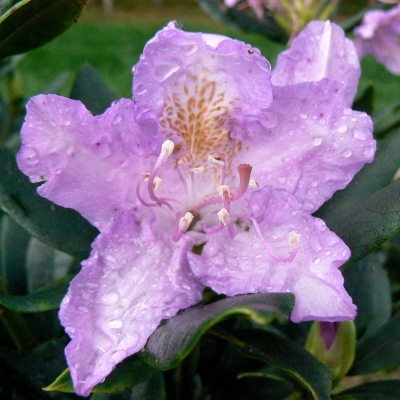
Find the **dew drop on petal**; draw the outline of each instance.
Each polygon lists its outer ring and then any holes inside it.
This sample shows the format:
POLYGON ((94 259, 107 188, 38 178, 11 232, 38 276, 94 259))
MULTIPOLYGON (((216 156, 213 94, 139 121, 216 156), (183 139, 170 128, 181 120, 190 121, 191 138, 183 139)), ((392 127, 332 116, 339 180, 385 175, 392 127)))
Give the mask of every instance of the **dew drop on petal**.
POLYGON ((367 159, 371 159, 373 157, 374 153, 375 152, 374 147, 370 146, 372 147, 366 147, 363 152, 363 156, 367 159))
POLYGON ((70 125, 70 121, 68 120, 64 120, 64 125, 69 126, 70 125))
POLYGON ((315 146, 319 146, 322 142, 322 138, 320 137, 316 137, 312 140, 312 144, 315 146))
POLYGON ((113 305, 118 301, 119 297, 118 293, 114 291, 110 291, 102 296, 101 299, 102 303, 108 305, 113 305))
POLYGON ((365 127, 361 126, 362 127, 356 127, 353 131, 354 138, 360 140, 365 140, 368 136, 370 133, 369 129, 365 127))
POLYGON ((112 320, 107 323, 107 325, 108 327, 114 329, 118 329, 122 328, 123 324, 124 323, 120 320, 112 320))
POLYGON ((300 118, 304 120, 308 118, 308 115, 306 113, 302 113, 301 115, 300 113, 300 118))
POLYGON ((326 257, 327 255, 328 257, 331 253, 331 251, 327 250, 325 252, 326 257))
POLYGON ((112 122, 112 126, 113 124, 114 126, 119 124, 121 122, 121 118, 122 119, 120 114, 116 114, 112 122))
POLYGON ((347 116, 350 116, 352 114, 352 110, 349 108, 347 108, 343 110, 343 114, 347 116))
POLYGON ((347 125, 342 125, 338 128, 338 132, 341 133, 345 133, 347 130, 348 129, 347 125))
POLYGON ((114 352, 110 355, 110 356, 112 360, 116 363, 127 357, 127 352, 124 350, 118 350, 114 352))
POLYGON ((34 165, 38 164, 39 160, 38 158, 38 154, 37 150, 31 147, 27 147, 23 152, 23 158, 25 159, 26 163, 30 165, 34 165))
POLYGON ((303 210, 308 211, 313 210, 314 208, 314 204, 311 202, 307 200, 305 200, 302 204, 302 206, 303 210))
POLYGON ((321 259, 320 258, 316 258, 313 260, 313 264, 316 265, 318 265, 320 263, 321 259))
POLYGON ((351 150, 347 148, 348 149, 343 150, 341 153, 343 156, 347 158, 351 156, 352 155, 352 151, 351 150))

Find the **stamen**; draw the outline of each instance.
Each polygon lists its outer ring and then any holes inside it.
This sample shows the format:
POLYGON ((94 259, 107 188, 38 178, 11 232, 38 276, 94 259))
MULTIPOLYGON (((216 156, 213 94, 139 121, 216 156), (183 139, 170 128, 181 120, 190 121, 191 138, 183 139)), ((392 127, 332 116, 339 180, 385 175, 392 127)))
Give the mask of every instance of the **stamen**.
POLYGON ((153 183, 153 188, 154 192, 156 192, 158 188, 162 181, 161 177, 155 176, 153 183))
POLYGON ((225 227, 226 226, 222 223, 212 228, 208 228, 203 220, 200 225, 201 225, 202 230, 206 233, 216 233, 222 231, 225 227))
POLYGON ((230 212, 230 190, 228 185, 221 185, 218 189, 218 193, 219 193, 223 201, 225 209, 228 211, 226 212, 230 212))
POLYGON ((288 235, 288 239, 290 247, 290 254, 287 258, 283 258, 280 256, 276 255, 266 242, 264 238, 257 222, 253 217, 249 216, 241 216, 248 219, 252 221, 254 227, 264 247, 270 255, 273 258, 279 261, 288 262, 292 261, 295 257, 297 253, 298 248, 298 244, 300 240, 300 235, 292 230, 288 235))
POLYGON ((198 174, 206 172, 205 171, 205 167, 203 166, 198 166, 200 167, 192 168, 191 167, 191 172, 195 173, 193 174, 198 174))
POLYGON ((235 235, 234 227, 230 217, 230 215, 227 209, 223 208, 218 212, 219 221, 220 220, 224 226, 226 226, 230 237, 233 239, 235 235))
POLYGON ((136 194, 138 199, 144 206, 149 207, 156 207, 160 205, 156 203, 149 203, 144 200, 140 193, 141 184, 144 182, 148 182, 148 181, 150 174, 146 173, 145 173, 143 174, 142 174, 137 183, 136 190, 136 194))
POLYGON ((225 162, 219 158, 217 158, 211 155, 208 155, 208 161, 212 162, 213 163, 221 166, 225 166, 225 162))
POLYGON ((254 178, 250 178, 248 186, 250 186, 248 187, 254 190, 257 190, 259 188, 259 184, 256 182, 254 178))
POLYGON ((179 241, 182 236, 183 233, 186 232, 193 220, 194 216, 192 213, 188 212, 187 211, 183 217, 181 217, 181 212, 177 212, 174 225, 174 232, 173 230, 172 240, 175 242, 179 241))
POLYGON ((240 164, 238 167, 239 177, 240 181, 239 182, 239 186, 235 193, 230 196, 231 201, 237 200, 238 199, 244 195, 249 185, 252 168, 249 164, 240 164))
POLYGON ((174 147, 174 143, 170 140, 166 140, 162 145, 162 148, 159 156, 148 179, 148 191, 150 199, 157 203, 157 204, 161 206, 163 204, 167 206, 172 212, 174 210, 167 200, 162 198, 158 198, 155 194, 154 183, 156 178, 156 174, 161 165, 169 158, 173 151, 174 147))

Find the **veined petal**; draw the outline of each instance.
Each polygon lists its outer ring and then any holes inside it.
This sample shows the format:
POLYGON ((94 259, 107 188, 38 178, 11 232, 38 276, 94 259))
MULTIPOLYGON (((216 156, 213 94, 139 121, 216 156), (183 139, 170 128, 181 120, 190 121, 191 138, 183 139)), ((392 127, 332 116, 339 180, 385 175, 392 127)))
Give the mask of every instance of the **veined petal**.
POLYGON ((148 123, 144 126, 140 126, 134 120, 135 105, 132 100, 123 99, 115 103, 102 115, 93 117, 81 102, 53 95, 40 95, 31 99, 27 106, 26 120, 22 130, 22 139, 23 145, 18 155, 18 166, 34 182, 46 181, 38 190, 39 194, 62 206, 75 209, 99 229, 103 229, 120 212, 132 207, 135 200, 135 180, 143 172, 144 156, 138 161, 137 155, 152 154, 158 150, 156 126, 148 123))
POLYGON ((276 86, 283 86, 306 82, 320 81, 323 78, 328 78, 339 81, 345 85, 344 95, 348 106, 352 104, 357 90, 358 81, 360 76, 360 67, 357 54, 353 43, 345 37, 344 32, 340 27, 329 21, 312 21, 293 41, 290 49, 280 54, 272 76, 272 83, 276 86))
POLYGON ((272 99, 272 95, 270 78, 271 74, 269 63, 260 53, 258 49, 254 49, 244 43, 223 36, 186 32, 175 28, 173 24, 169 24, 148 43, 139 62, 135 67, 133 92, 137 101, 136 117, 138 121, 150 119, 159 121, 164 138, 172 140, 175 144, 175 152, 182 163, 188 163, 190 168, 196 168, 204 164, 209 155, 221 156, 213 153, 217 150, 225 155, 225 159, 233 157, 237 149, 228 140, 239 139, 262 132, 266 126, 270 126, 268 107, 272 99))
POLYGON ((101 233, 94 243, 90 258, 82 263, 83 269, 71 283, 69 290, 61 305, 60 318, 72 340, 65 350, 75 388, 78 394, 87 396, 95 385, 103 380, 121 360, 143 348, 148 338, 162 319, 170 318, 180 310, 194 304, 200 300, 203 287, 190 271, 186 257, 189 243, 182 239, 176 246, 163 238, 162 228, 159 233, 151 225, 151 217, 139 222, 133 214, 125 213, 115 220, 108 231, 101 233))
POLYGON ((295 233, 299 238, 298 248, 293 260, 288 262, 278 260, 272 257, 265 249, 251 222, 242 216, 237 217, 235 225, 238 231, 234 239, 229 239, 226 232, 210 235, 201 255, 189 254, 189 262, 194 273, 204 284, 211 287, 214 291, 231 296, 244 293, 291 292, 296 296, 295 305, 290 318, 295 322, 310 320, 335 321, 354 319, 357 310, 343 286, 343 278, 338 268, 350 257, 350 251, 340 238, 328 229, 323 221, 313 217, 301 210, 301 206, 294 197, 282 190, 272 190, 267 187, 255 192, 250 199, 247 208, 247 214, 256 219, 265 240, 276 255, 283 259, 288 257, 293 250, 289 244, 290 232, 295 233))
POLYGON ((276 188, 283 188, 296 197, 303 204, 303 209, 311 213, 318 209, 336 191, 344 188, 365 163, 373 161, 376 145, 372 135, 372 121, 367 114, 350 110, 343 102, 343 85, 336 81, 324 79, 318 82, 304 83, 274 88, 274 99, 270 107, 271 112, 276 116, 277 122, 276 126, 265 131, 265 135, 243 142, 243 149, 235 161, 241 163, 251 160, 253 167, 253 176, 261 188, 266 185, 276 188))

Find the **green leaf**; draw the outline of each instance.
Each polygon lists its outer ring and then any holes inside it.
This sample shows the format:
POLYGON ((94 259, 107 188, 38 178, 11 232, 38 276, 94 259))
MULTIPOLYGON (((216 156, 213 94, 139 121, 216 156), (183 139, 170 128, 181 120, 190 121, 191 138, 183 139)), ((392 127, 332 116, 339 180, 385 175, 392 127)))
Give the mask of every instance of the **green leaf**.
POLYGON ((31 236, 29 233, 5 214, 3 214, 0 226, 0 248, 2 249, 1 256, 1 274, 4 280, 4 285, 6 289, 6 293, 14 295, 25 295, 27 292, 27 275, 25 266, 26 256, 26 252, 31 236))
MULTIPOLYGON (((137 354, 136 354, 127 358, 117 365, 115 369, 111 373, 104 382, 97 385, 92 389, 92 393, 106 393, 117 392, 137 385, 151 378, 155 370, 150 366, 142 361, 137 354)), ((74 391, 69 369, 66 369, 50 385, 43 389, 47 391, 58 391, 62 392, 73 393, 74 391)))
POLYGON ((377 191, 384 188, 392 182, 393 178, 400 167, 400 132, 398 131, 383 140, 378 141, 376 154, 373 163, 365 165, 344 190, 339 191, 317 211, 316 216, 325 219, 341 213, 353 206, 358 207, 358 204, 366 199, 377 191))
POLYGON ((385 380, 381 381, 373 382, 368 382, 363 384, 344 391, 333 397, 334 400, 398 400, 400 391, 400 380, 385 380))
POLYGON ((396 128, 400 126, 400 102, 398 101, 386 107, 378 113, 373 116, 374 127, 374 131, 375 137, 383 137, 387 133, 396 128))
POLYGON ((365 339, 357 347, 355 361, 351 370, 350 371, 350 375, 356 375, 365 374, 399 366, 400 366, 400 311, 386 323, 375 335, 365 339))
POLYGON ((90 252, 91 244, 98 233, 97 229, 90 224, 74 210, 60 207, 45 199, 37 194, 35 185, 31 184, 26 176, 18 169, 14 155, 6 148, 0 145, 0 207, 12 218, 35 237, 55 248, 73 256, 81 260, 87 258, 90 252))
POLYGON ((18 312, 29 313, 34 313, 57 309, 59 308, 62 299, 65 295, 67 291, 71 276, 67 276, 57 281, 55 281, 32 293, 24 296, 0 295, 0 304, 7 308, 18 312))
POLYGON ((353 104, 352 109, 355 110, 364 112, 370 115, 372 114, 373 110, 373 103, 374 95, 375 91, 373 82, 372 84, 371 82, 365 89, 361 96, 358 98, 356 100, 353 104))
POLYGON ((395 234, 400 229, 400 180, 398 180, 377 192, 365 200, 349 208, 343 212, 333 215, 326 216, 324 219, 328 227, 344 240, 351 250, 351 255, 350 262, 353 262, 363 257, 375 249, 395 234))
POLYGON ((70 97, 71 99, 80 100, 93 115, 98 115, 103 113, 117 97, 109 88, 105 82, 102 79, 97 70, 90 65, 86 63, 79 69, 71 91, 70 97))
POLYGON ((344 284, 347 291, 357 306, 357 315, 355 321, 357 332, 357 336, 364 338, 373 334, 383 325, 388 321, 391 315, 391 306, 390 283, 386 271, 383 267, 386 257, 382 252, 374 252, 363 259, 351 265, 344 269, 343 274, 345 282, 344 284))
POLYGON ((88 2, 88 0, 22 0, 16 4, 0 17, 0 60, 8 56, 22 53, 38 47, 50 41, 65 31, 78 19, 88 2))
POLYGON ((189 354, 204 333, 210 328, 228 317, 237 316, 245 316, 259 324, 267 324, 275 318, 282 320, 288 318, 294 303, 294 296, 289 293, 271 293, 269 294, 258 294, 230 297, 205 306, 198 305, 187 309, 172 318, 165 321, 150 337, 146 345, 146 361, 157 368, 166 370, 175 367, 185 357, 189 354))
POLYGON ((332 385, 331 378, 331 374, 328 368, 314 358, 310 353, 291 341, 268 331, 243 330, 235 332, 233 337, 233 335, 217 334, 238 346, 240 352, 250 357, 256 358, 274 366, 279 369, 284 371, 300 383, 312 396, 315 400, 329 400, 332 385))

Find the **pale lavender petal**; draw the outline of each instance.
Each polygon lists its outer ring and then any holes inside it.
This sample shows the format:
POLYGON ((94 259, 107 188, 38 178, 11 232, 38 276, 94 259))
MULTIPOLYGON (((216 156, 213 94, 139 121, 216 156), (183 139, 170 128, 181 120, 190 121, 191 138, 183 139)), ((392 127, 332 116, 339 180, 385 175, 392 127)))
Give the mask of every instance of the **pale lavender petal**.
POLYGON ((152 154, 158 150, 157 128, 154 124, 141 127, 134 121, 135 106, 132 100, 123 99, 115 103, 102 115, 93 117, 81 102, 53 95, 40 95, 31 99, 27 106, 26 120, 22 130, 22 147, 18 155, 18 166, 34 182, 46 181, 38 190, 39 194, 62 206, 73 208, 101 230, 121 212, 132 207, 135 199, 135 186, 137 178, 143 171, 144 157, 138 159, 138 155, 152 154))
POLYGON ((146 46, 139 62, 134 68, 134 84, 133 89, 137 105, 136 119, 143 122, 148 119, 160 121, 164 137, 173 140, 177 147, 186 148, 187 131, 192 129, 205 136, 210 129, 216 137, 220 129, 229 128, 231 137, 240 138, 262 131, 265 127, 270 125, 268 107, 272 98, 270 77, 271 73, 269 64, 259 51, 242 42, 222 36, 187 32, 175 28, 173 24, 169 24, 152 39, 146 46), (214 125, 207 129, 206 123, 214 125))
POLYGON ((342 29, 335 24, 328 21, 313 21, 294 39, 290 48, 279 55, 272 77, 272 83, 276 86, 283 86, 306 82, 318 81, 324 78, 328 78, 339 81, 345 85, 344 95, 348 106, 352 104, 357 90, 358 81, 360 76, 360 67, 357 54, 353 44, 350 40, 346 38, 342 29))
POLYGON ((163 236, 163 229, 157 230, 151 226, 152 220, 150 213, 146 219, 139 222, 132 214, 123 214, 113 222, 108 231, 100 234, 93 244, 93 250, 90 258, 82 263, 83 269, 71 283, 69 290, 61 305, 60 318, 72 340, 66 348, 66 355, 77 394, 87 396, 95 385, 103 380, 121 360, 143 348, 148 338, 162 319, 170 318, 180 310, 198 302, 201 298, 202 286, 192 275, 186 258, 189 242, 182 240, 175 246, 163 236))
POLYGON ((357 36, 354 42, 358 53, 360 57, 367 55, 374 55, 381 63, 385 65, 388 70, 394 74, 400 74, 400 45, 399 41, 400 27, 400 5, 399 5, 388 11, 373 10, 367 13, 364 17, 361 25, 353 31, 357 36))
POLYGON ((222 293, 230 296, 247 293, 291 292, 295 294, 295 304, 291 317, 292 321, 297 322, 310 320, 335 321, 354 319, 356 312, 356 308, 343 286, 343 276, 338 268, 350 257, 350 251, 340 238, 328 229, 323 221, 313 217, 301 210, 301 206, 294 197, 282 190, 272 190, 267 187, 255 192, 250 199, 246 213, 257 220, 265 240, 277 256, 285 259, 290 253, 288 238, 289 232, 296 232, 300 237, 297 253, 292 261, 286 262, 274 259, 265 249, 251 222, 242 217, 238 218, 235 227, 238 233, 231 241, 226 232, 210 235, 201 256, 190 254, 189 261, 193 271, 203 283, 218 293, 222 293))
POLYGON ((253 167, 252 175, 261 188, 266 185, 276 188, 282 188, 293 194, 302 204, 303 209, 311 213, 317 209, 338 190, 343 189, 364 164, 373 160, 376 144, 372 135, 372 121, 367 114, 353 111, 344 104, 342 93, 343 86, 339 82, 324 79, 319 82, 307 83, 274 88, 274 99, 270 107, 271 112, 276 116, 277 122, 276 126, 265 131, 265 135, 243 142, 243 149, 235 161, 239 163, 250 163, 253 167))

